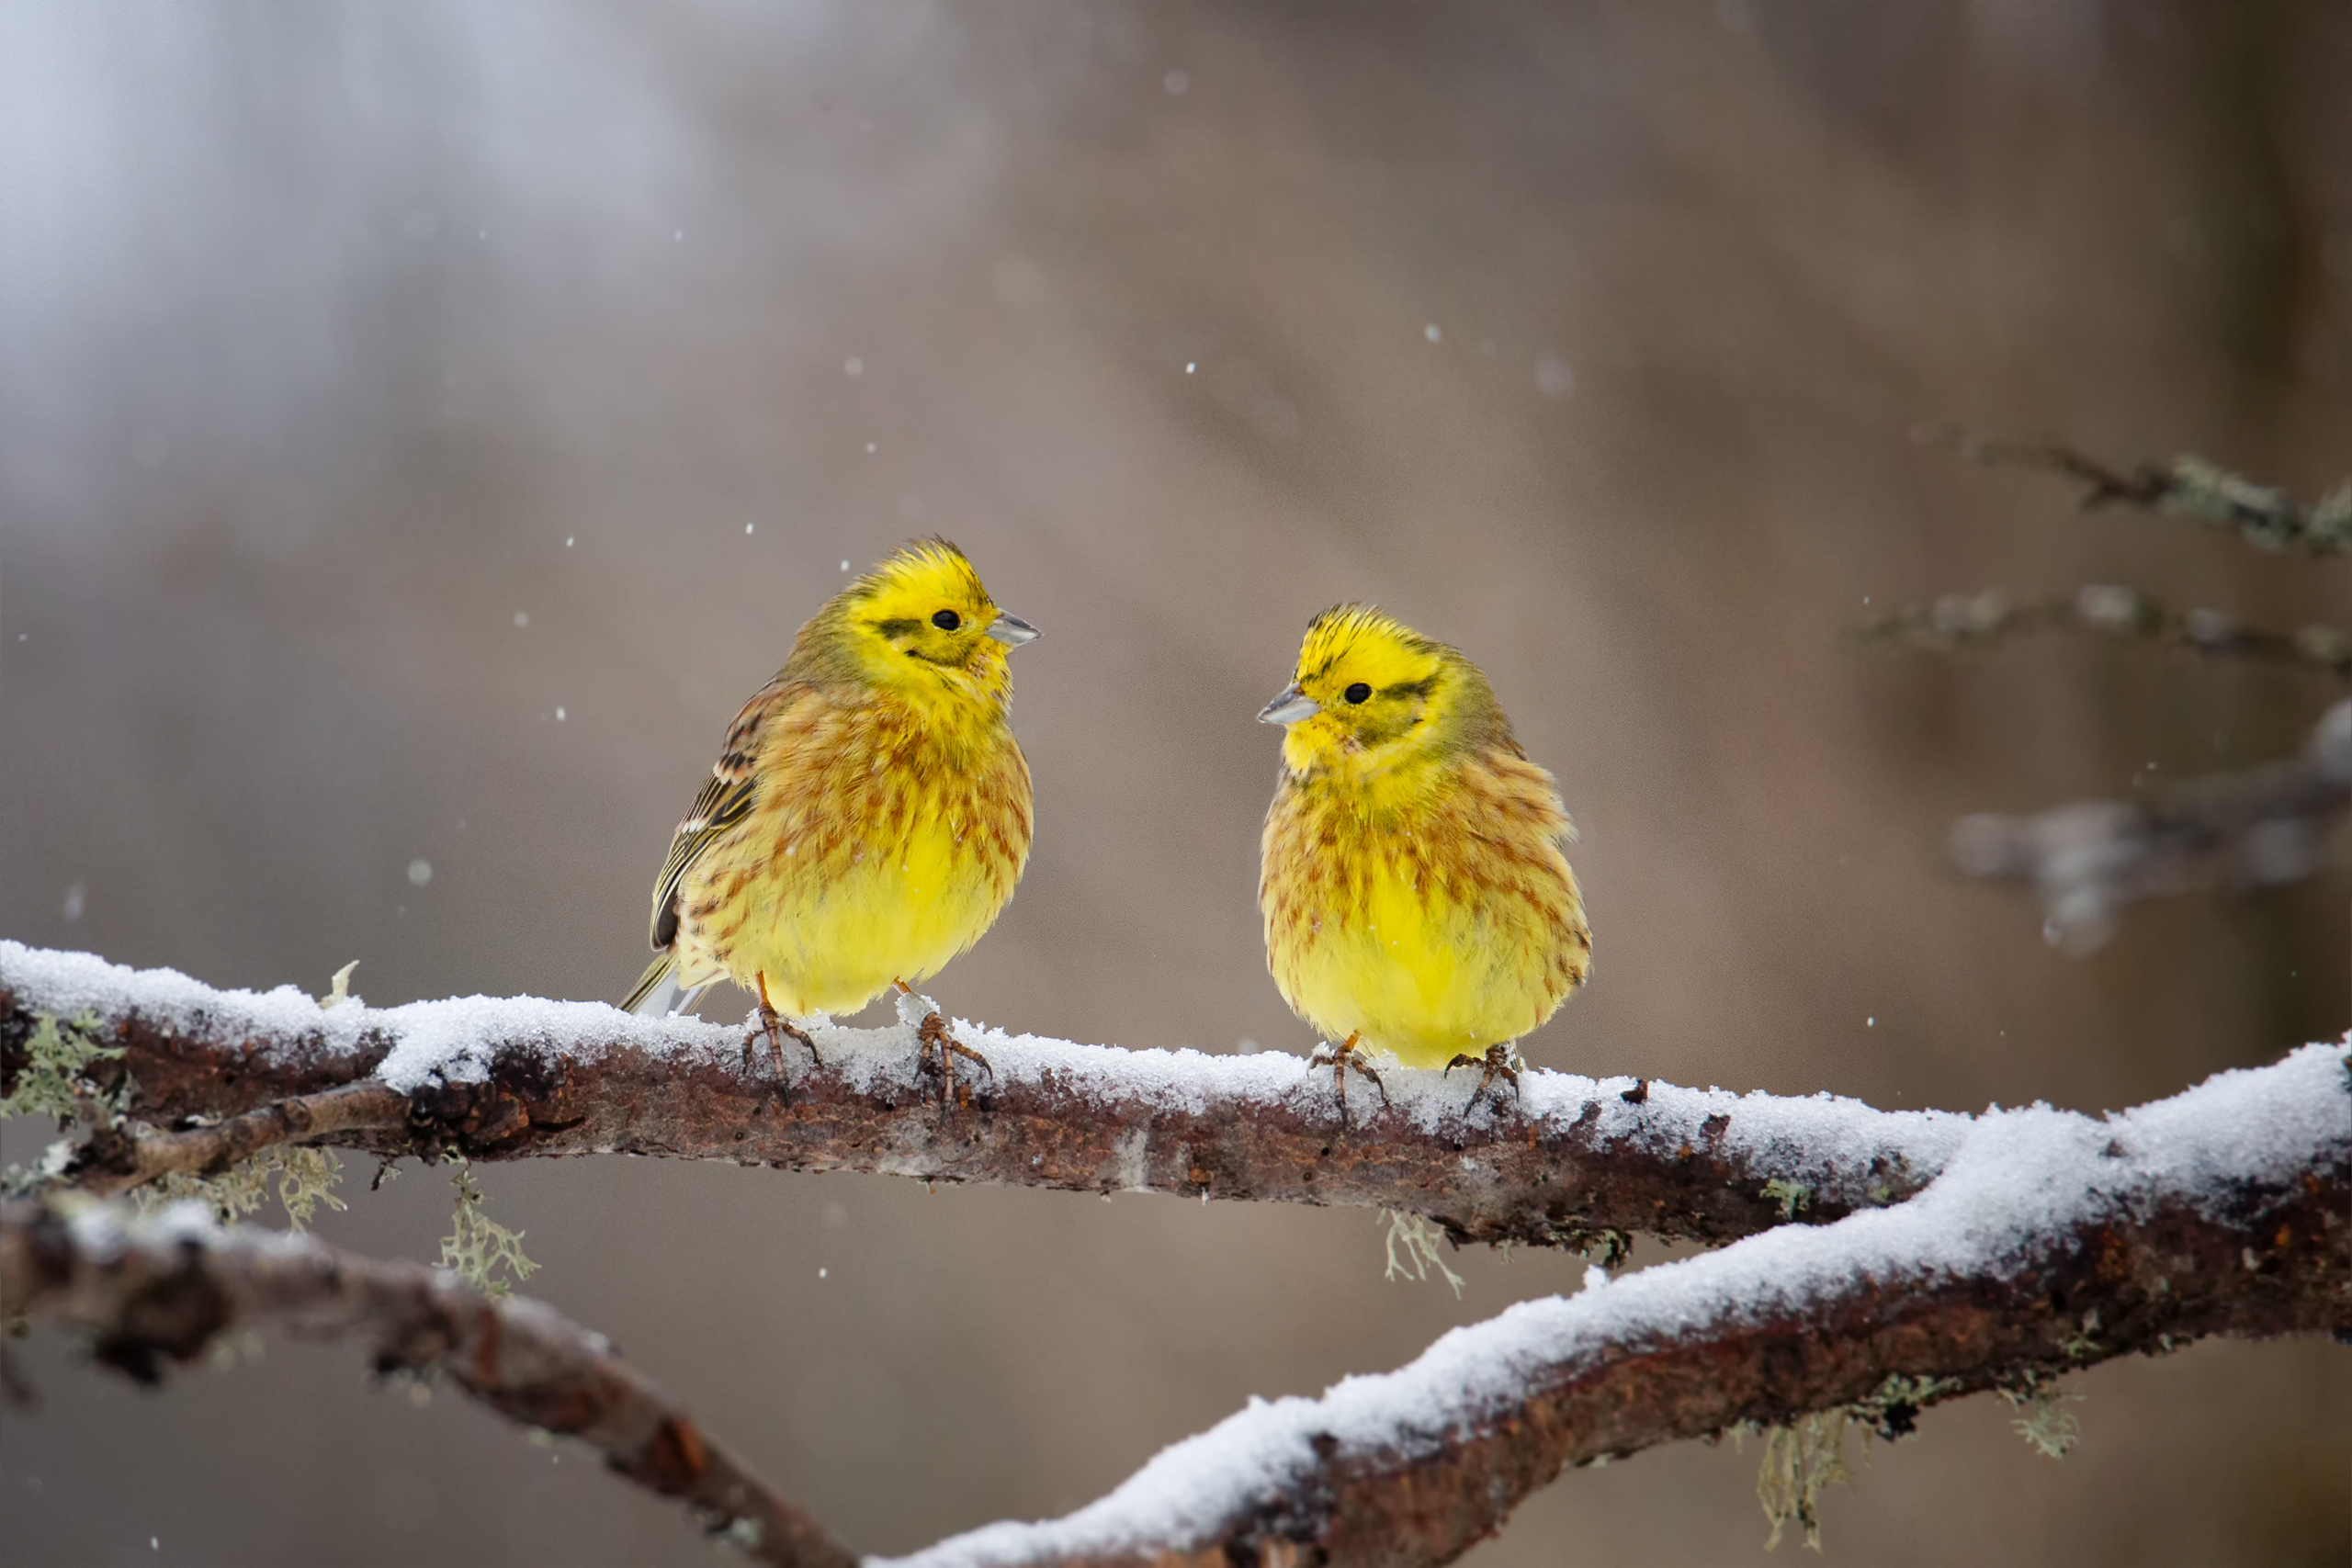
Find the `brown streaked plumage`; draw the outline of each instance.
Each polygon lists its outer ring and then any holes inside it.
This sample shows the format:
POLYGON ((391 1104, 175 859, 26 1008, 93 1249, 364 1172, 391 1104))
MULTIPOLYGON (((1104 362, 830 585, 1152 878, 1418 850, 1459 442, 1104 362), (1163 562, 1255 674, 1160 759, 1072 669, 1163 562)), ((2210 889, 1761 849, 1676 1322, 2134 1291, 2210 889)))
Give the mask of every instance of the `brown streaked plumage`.
POLYGON ((625 1005, 648 1010, 725 977, 754 992, 786 1018, 860 1009, 896 981, 919 982, 978 941, 1010 898, 1026 861, 1033 828, 1030 775, 1007 720, 1011 686, 1004 653, 1035 632, 996 608, 961 552, 943 540, 907 547, 840 593, 801 628, 786 666, 735 717, 718 761, 677 831, 654 890, 650 937, 658 954, 625 1005))
POLYGON ((1346 1055, 1360 1043, 1392 1052, 1407 1066, 1430 1067, 1483 1060, 1487 1080, 1511 1075, 1511 1043, 1544 1022, 1589 976, 1591 943, 1579 890, 1562 847, 1575 833, 1550 774, 1527 759, 1482 671, 1458 650, 1416 634, 1376 609, 1345 604, 1317 617, 1305 637, 1293 684, 1260 716, 1287 726, 1278 783, 1262 832, 1260 897, 1271 970, 1286 1001, 1346 1055))

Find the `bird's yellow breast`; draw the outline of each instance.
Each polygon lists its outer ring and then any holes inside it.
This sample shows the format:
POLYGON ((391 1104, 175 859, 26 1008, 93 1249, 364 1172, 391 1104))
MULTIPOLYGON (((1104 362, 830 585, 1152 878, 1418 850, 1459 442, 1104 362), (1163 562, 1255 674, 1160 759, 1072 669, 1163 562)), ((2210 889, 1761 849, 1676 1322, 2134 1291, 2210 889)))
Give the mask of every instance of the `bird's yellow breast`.
POLYGON ((764 976, 773 1005, 789 1016, 856 1010, 898 979, 912 984, 935 973, 985 933, 1012 895, 1027 856, 1032 832, 1031 784, 1026 763, 1001 717, 952 727, 878 700, 852 705, 811 700, 763 738, 760 797, 743 822, 698 863, 683 892, 681 984, 722 972, 748 987, 764 976))
POLYGON ((1588 972, 1590 946, 1576 882, 1558 843, 1568 827, 1547 773, 1518 757, 1448 758, 1433 779, 1378 782, 1327 773, 1285 776, 1265 823, 1261 894, 1271 970, 1287 1002, 1331 1040, 1357 1034, 1410 1066, 1433 1066, 1523 1035, 1547 1019, 1588 972))

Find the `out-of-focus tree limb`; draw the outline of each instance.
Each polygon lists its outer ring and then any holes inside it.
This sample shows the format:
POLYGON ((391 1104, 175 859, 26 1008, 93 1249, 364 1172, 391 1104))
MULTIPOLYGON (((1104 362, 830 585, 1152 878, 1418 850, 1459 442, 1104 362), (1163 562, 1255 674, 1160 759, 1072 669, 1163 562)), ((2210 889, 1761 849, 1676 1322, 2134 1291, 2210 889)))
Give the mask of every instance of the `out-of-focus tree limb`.
POLYGON ((2217 611, 2202 608, 2177 613, 2141 591, 2116 585, 2087 585, 2073 593, 2014 600, 1997 590, 1943 595, 1926 606, 1914 606, 1871 618, 1855 630, 1860 640, 1894 643, 1940 652, 1987 647, 2010 637, 2049 630, 2075 631, 2187 651, 2208 659, 2229 659, 2307 666, 2352 682, 2352 635, 2316 622, 2290 634, 2246 626, 2217 611))
POLYGON ((1955 446, 1967 457, 1984 465, 2027 467, 2058 473, 2084 484, 2083 510, 2120 504, 2154 513, 2195 518, 2234 534, 2265 550, 2303 549, 2315 558, 2352 553, 2352 479, 2337 486, 2315 503, 2301 503, 2283 490, 2259 485, 2200 458, 2184 454, 2165 464, 2141 463, 2127 470, 2115 468, 2057 441, 1983 435, 1949 426, 1930 425, 1920 429, 1920 438, 1955 446))
POLYGON ((1969 1117, 1528 1072, 1521 1091, 1464 1114, 1474 1079, 1397 1070, 1387 1075, 1394 1107, 1340 1124, 1327 1076, 1286 1053, 1238 1057, 1116 1049, 971 1033, 996 1069, 942 1116, 935 1078, 916 1069, 915 1030, 818 1030, 824 1066, 795 1062, 788 1105, 767 1075, 764 1051, 746 1069, 738 1030, 685 1019, 641 1020, 597 1005, 471 999, 374 1010, 352 1002, 327 1013, 292 993, 220 992, 173 975, 0 942, 0 1089, 13 1081, 39 1019, 85 1016, 94 1035, 124 1053, 89 1070, 128 1118, 182 1132, 99 1134, 69 1159, 67 1180, 114 1192, 170 1169, 201 1170, 275 1127, 293 1140, 390 1156, 458 1152, 478 1160, 612 1152, 1100 1191, 1145 1190, 1206 1199, 1367 1205, 1422 1213, 1457 1240, 1616 1248, 1633 1232, 1720 1242, 1795 1220, 1817 1224, 1906 1198, 1930 1179, 1970 1124, 1969 1117), (372 1074, 430 1035, 468 1064, 398 1091, 372 1074))
POLYGON ((639 1486, 685 1502, 707 1527, 777 1568, 851 1568, 856 1558, 760 1479, 650 1381, 616 1358, 608 1343, 538 1302, 515 1296, 493 1301, 447 1273, 413 1263, 368 1260, 298 1235, 215 1226, 180 1208, 142 1219, 90 1201, 76 1212, 15 1199, 0 1207, 0 1291, 13 1317, 69 1323, 92 1332, 96 1359, 143 1382, 158 1382, 167 1364, 190 1362, 224 1333, 274 1328, 310 1337, 358 1337, 370 1345, 377 1371, 437 1372, 514 1423, 577 1438, 601 1451, 610 1468, 639 1486))
POLYGON ((2301 756, 2241 773, 2216 774, 2149 788, 2132 800, 2084 800, 2021 818, 1984 814, 1963 818, 1952 829, 1949 847, 1955 864, 1969 876, 2030 883, 2042 899, 2051 941, 2094 948, 2111 933, 2118 910, 2129 902, 2203 886, 2264 886, 2313 875, 2324 860, 2332 832, 2352 808, 2352 700, 2328 709, 2301 756))
POLYGON ((1907 1433, 1920 1405, 1994 1387, 2018 1393, 2072 1370, 2125 1354, 2166 1352, 2199 1337, 2352 1334, 2352 1084, 2343 1048, 2312 1046, 2273 1067, 2227 1076, 2172 1100, 2102 1122, 2041 1109, 1987 1118, 1938 1182, 1897 1210, 1856 1214, 1826 1228, 1789 1227, 1694 1258, 1661 1265, 1575 1297, 1521 1303, 1489 1323, 1453 1332, 1397 1373, 1349 1380, 1317 1399, 1262 1403, 1164 1452, 1109 1497, 1058 1521, 987 1527, 906 1559, 898 1568, 1007 1568, 1013 1564, 1426 1564, 1445 1562, 1498 1529, 1521 1500, 1565 1469, 1671 1441, 1844 1408, 1885 1437, 1907 1433))

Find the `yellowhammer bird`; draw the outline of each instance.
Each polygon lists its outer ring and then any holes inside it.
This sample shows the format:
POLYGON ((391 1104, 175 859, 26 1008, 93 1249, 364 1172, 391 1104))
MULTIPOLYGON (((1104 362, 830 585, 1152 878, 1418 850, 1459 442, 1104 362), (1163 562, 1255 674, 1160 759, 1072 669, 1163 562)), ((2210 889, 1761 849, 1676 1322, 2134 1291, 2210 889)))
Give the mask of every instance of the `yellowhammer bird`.
MULTIPOLYGON (((1033 828, 1031 775, 1007 720, 1012 689, 1006 653, 1038 636, 1034 626, 997 608, 962 551, 943 538, 909 545, 834 596, 799 630, 786 665, 732 721, 721 756, 677 830, 652 895, 651 943, 658 953, 623 1007, 661 1013, 723 977, 754 992, 781 1087, 783 1032, 816 1048, 791 1019, 861 1009, 892 985, 922 980, 978 941, 1010 899, 1027 860, 1033 828)), ((979 1056, 926 1025, 923 1049, 967 1055, 979 1056)))
POLYGON ((1589 974, 1591 943, 1576 880, 1561 847, 1575 835, 1551 774, 1527 760, 1484 673, 1458 649, 1420 636, 1373 606, 1343 604, 1317 616, 1306 631, 1292 683, 1258 715, 1261 721, 1286 726, 1280 774, 1262 835, 1260 894, 1270 968, 1286 1002, 1330 1042, 1314 1058, 1332 1065, 1345 1117, 1345 1074, 1351 1065, 1381 1084, 1357 1048, 1369 1043, 1416 1067, 1482 1066, 1472 1103, 1499 1077, 1517 1086, 1516 1040, 1546 1021, 1589 974))

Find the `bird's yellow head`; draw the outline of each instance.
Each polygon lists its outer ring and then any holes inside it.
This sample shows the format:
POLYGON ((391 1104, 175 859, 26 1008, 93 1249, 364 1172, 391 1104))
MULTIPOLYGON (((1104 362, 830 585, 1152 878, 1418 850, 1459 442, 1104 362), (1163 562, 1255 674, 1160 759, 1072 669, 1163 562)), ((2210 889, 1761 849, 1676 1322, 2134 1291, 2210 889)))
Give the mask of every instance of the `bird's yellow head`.
POLYGON ((1416 633, 1374 606, 1344 604, 1317 616, 1306 630, 1292 683, 1259 714, 1261 721, 1286 726, 1283 752, 1285 767, 1297 776, 1334 771, 1362 774, 1381 773, 1411 761, 1439 759, 1462 748, 1510 739, 1510 730, 1483 672, 1459 650, 1416 633))
POLYGON ((922 704, 978 700, 1001 709, 1010 700, 1011 683, 1006 657, 1010 649, 1034 639, 1039 632, 1028 623, 998 609, 962 550, 942 537, 906 545, 835 596, 803 630, 802 644, 841 671, 872 685, 902 693, 922 704))

